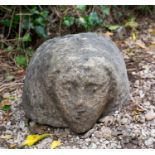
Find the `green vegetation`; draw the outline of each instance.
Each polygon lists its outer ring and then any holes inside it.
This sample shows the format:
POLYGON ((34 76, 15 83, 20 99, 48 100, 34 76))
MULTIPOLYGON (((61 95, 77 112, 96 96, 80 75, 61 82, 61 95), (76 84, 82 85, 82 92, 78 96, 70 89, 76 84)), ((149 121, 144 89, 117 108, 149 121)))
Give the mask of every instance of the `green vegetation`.
POLYGON ((32 56, 34 50, 45 40, 52 37, 69 33, 76 33, 90 31, 95 31, 102 28, 102 31, 112 31, 114 32, 122 26, 127 29, 131 29, 131 32, 136 32, 138 25, 137 19, 142 15, 147 15, 151 16, 155 8, 154 6, 94 6, 78 5, 76 6, 0 6, 0 48, 4 50, 9 53, 11 52, 15 61, 16 65, 22 67, 26 67, 30 57, 32 56))
POLYGON ((4 105, 2 108, 2 110, 6 112, 11 110, 11 105, 4 105))

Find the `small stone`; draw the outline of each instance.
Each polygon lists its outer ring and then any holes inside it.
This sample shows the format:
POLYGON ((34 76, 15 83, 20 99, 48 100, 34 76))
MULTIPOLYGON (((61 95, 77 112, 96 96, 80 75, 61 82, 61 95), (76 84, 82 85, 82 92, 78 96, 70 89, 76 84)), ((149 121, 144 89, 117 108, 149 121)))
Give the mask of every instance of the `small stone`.
POLYGON ((154 137, 155 137, 155 129, 152 129, 151 132, 151 136, 154 137))
POLYGON ((85 140, 86 142, 90 142, 92 140, 90 138, 86 138, 85 140))
POLYGON ((37 123, 32 121, 30 122, 29 123, 30 127, 34 127, 36 124, 37 123))
POLYGON ((10 126, 11 124, 10 120, 8 123, 7 121, 7 126, 10 126))
POLYGON ((112 136, 116 137, 117 136, 122 135, 122 131, 116 131, 118 130, 112 132, 112 136))
POLYGON ((1 138, 8 140, 12 138, 12 135, 2 135, 1 138))
POLYGON ((89 148, 92 149, 96 149, 97 147, 97 145, 93 143, 89 145, 89 148))
POLYGON ((111 148, 116 149, 117 148, 117 144, 115 143, 111 143, 111 148))
POLYGON ((118 39, 123 39, 126 35, 127 33, 125 27, 122 26, 118 28, 116 32, 116 37, 120 38, 118 39))
POLYGON ((145 115, 145 119, 148 121, 152 121, 151 120, 155 119, 155 113, 153 112, 149 112, 145 115))
POLYGON ((128 124, 129 123, 129 119, 128 118, 124 118, 121 120, 121 124, 128 124))
POLYGON ((110 129, 111 128, 105 127, 103 126, 101 129, 102 133, 102 137, 106 139, 110 139, 112 135, 112 133, 110 129))
POLYGON ((154 143, 155 139, 151 137, 152 138, 150 138, 145 141, 145 145, 149 147, 152 147, 150 146, 154 143))
POLYGON ((139 143, 138 139, 135 139, 131 141, 133 143, 131 144, 138 145, 139 145, 139 143))
POLYGON ((145 117, 141 115, 139 115, 139 117, 137 121, 140 123, 145 123, 145 117))
POLYGON ((4 126, 0 126, 0 131, 5 131, 6 129, 6 127, 4 126))
POLYGON ((12 132, 11 130, 10 130, 6 130, 5 134, 10 134, 11 136, 12 132))
POLYGON ((150 102, 148 101, 146 102, 144 102, 145 107, 146 106, 150 106, 150 102))
POLYGON ((117 149, 122 149, 122 147, 123 146, 119 145, 118 144, 117 149))
POLYGON ((105 126, 108 126, 114 124, 115 120, 114 116, 106 116, 104 117, 100 119, 99 118, 99 122, 104 123, 105 126))

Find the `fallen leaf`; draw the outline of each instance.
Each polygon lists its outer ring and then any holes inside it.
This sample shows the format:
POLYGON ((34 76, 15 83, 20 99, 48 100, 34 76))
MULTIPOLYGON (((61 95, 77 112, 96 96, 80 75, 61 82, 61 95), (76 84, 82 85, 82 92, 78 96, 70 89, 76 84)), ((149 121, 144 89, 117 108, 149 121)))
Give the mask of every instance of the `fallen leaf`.
POLYGON ((16 144, 12 144, 8 147, 11 149, 14 149, 18 146, 16 144))
MULTIPOLYGON (((140 115, 140 113, 144 112, 145 110, 143 107, 137 104, 135 104, 134 106, 133 104, 132 111, 132 116, 140 115)), ((137 116, 137 117, 138 117, 139 116, 137 116)))
POLYGON ((134 42, 137 38, 137 36, 135 32, 132 32, 131 35, 132 40, 134 40, 134 42))
POLYGON ((134 109, 138 112, 144 112, 146 110, 144 108, 139 105, 136 105, 138 106, 134 109))
POLYGON ((16 99, 16 97, 15 96, 11 96, 10 93, 4 93, 2 97, 3 97, 4 100, 7 100, 8 103, 9 100, 13 100, 12 101, 16 99))
POLYGON ((23 76, 25 72, 25 70, 23 69, 18 70, 16 73, 16 74, 20 75, 18 76, 23 76))
POLYGON ((57 140, 59 141, 53 141, 51 144, 51 148, 54 149, 60 146, 61 145, 62 145, 61 141, 57 140))
POLYGON ((1 101, 0 104, 0 108, 1 108, 5 105, 10 105, 10 101, 7 99, 5 99, 1 101))
POLYGON ((103 34, 106 35, 108 37, 113 36, 113 33, 108 31, 105 33, 103 34))
POLYGON ((155 35, 155 27, 154 29, 150 29, 147 31, 149 31, 151 35, 155 35))
POLYGON ((109 30, 114 31, 121 27, 120 25, 108 25, 106 26, 109 30))
POLYGON ((27 136, 25 141, 23 142, 22 146, 31 146, 35 144, 41 140, 45 138, 50 136, 50 134, 44 134, 40 135, 36 134, 37 135, 29 135, 27 136))
POLYGON ((12 138, 12 135, 2 135, 1 137, 2 139, 6 139, 7 140, 12 138))
POLYGON ((140 41, 142 40, 138 40, 136 41, 136 45, 137 45, 143 49, 146 49, 146 47, 144 43, 145 42, 140 41))
POLYGON ((136 19, 135 18, 131 18, 130 20, 125 23, 125 27, 129 27, 133 29, 136 29, 139 25, 136 21, 136 19))
POLYGON ((4 93, 2 97, 5 99, 8 99, 10 97, 10 93, 4 93))
POLYGON ((16 97, 12 96, 11 95, 8 99, 12 101, 16 100, 16 97))
POLYGON ((12 75, 7 75, 5 78, 6 81, 8 82, 14 80, 16 78, 12 75))
POLYGON ((11 116, 10 111, 8 111, 4 113, 3 117, 3 121, 9 121, 11 116))

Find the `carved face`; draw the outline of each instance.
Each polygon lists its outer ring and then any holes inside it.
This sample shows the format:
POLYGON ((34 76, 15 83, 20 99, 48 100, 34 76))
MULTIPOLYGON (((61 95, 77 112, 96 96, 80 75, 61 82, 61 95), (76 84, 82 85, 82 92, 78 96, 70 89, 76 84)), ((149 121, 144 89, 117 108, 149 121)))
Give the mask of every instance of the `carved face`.
POLYGON ((58 104, 59 109, 71 128, 75 128, 73 129, 76 130, 76 127, 80 127, 80 124, 84 124, 86 125, 81 125, 81 129, 77 129, 80 130, 85 131, 85 128, 88 128, 87 125, 89 121, 92 122, 92 126, 95 123, 98 118, 102 113, 107 102, 107 97, 110 85, 110 78, 107 71, 102 64, 102 63, 96 60, 97 58, 93 58, 86 59, 88 60, 84 63, 77 63, 75 64, 72 60, 69 65, 65 64, 63 68, 61 65, 61 68, 57 67, 58 70, 54 74, 58 73, 54 81, 55 85, 55 90, 57 98, 59 105, 58 104), (72 66, 70 65, 74 65, 74 67, 72 66))

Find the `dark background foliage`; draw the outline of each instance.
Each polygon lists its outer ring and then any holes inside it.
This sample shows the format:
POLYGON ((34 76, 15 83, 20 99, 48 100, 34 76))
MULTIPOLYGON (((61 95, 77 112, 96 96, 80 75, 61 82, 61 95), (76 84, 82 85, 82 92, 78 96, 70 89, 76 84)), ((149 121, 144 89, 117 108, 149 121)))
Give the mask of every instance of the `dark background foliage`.
POLYGON ((115 32, 121 28, 128 30, 126 35, 133 35, 139 27, 138 22, 139 18, 143 18, 145 16, 149 16, 150 18, 154 18, 153 14, 155 13, 155 6, 109 6, 105 5, 99 6, 96 5, 94 6, 78 5, 76 6, 0 6, 0 48, 4 50, 9 53, 11 57, 15 62, 18 65, 22 67, 26 67, 30 57, 32 56, 34 50, 44 41, 52 37, 64 35, 70 33, 75 33, 91 31, 100 32, 115 32))

